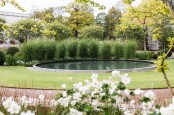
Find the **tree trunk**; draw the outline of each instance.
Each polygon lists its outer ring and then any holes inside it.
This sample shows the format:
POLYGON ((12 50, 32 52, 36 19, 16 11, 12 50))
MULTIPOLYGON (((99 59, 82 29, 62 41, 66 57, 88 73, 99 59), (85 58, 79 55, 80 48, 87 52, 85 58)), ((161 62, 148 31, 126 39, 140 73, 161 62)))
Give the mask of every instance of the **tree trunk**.
POLYGON ((144 41, 143 39, 144 45, 144 51, 148 51, 147 50, 148 41, 147 43, 148 40, 148 29, 146 25, 144 28, 144 41))
POLYGON ((77 39, 78 37, 78 30, 75 30, 75 35, 74 35, 77 39))

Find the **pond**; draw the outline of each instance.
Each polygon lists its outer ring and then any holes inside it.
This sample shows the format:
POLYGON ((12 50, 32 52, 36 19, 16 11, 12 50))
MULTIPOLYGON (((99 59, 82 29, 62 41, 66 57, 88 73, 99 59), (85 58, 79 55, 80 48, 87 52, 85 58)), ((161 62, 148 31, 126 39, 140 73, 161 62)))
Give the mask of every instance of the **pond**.
POLYGON ((131 69, 137 68, 135 69, 142 68, 147 68, 153 66, 153 64, 152 62, 142 61, 138 61, 122 60, 92 60, 94 61, 90 60, 76 60, 72 61, 62 61, 46 63, 42 63, 35 66, 42 68, 45 68, 57 70, 115 70, 115 69, 119 70, 124 69, 124 70, 131 69))

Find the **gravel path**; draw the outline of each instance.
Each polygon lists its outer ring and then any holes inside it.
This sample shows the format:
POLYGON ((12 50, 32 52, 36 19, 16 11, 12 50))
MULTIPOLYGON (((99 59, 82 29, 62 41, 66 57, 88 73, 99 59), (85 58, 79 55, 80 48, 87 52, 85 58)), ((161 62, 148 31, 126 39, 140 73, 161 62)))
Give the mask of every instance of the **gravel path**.
MULTIPOLYGON (((19 97, 26 96, 32 98, 39 98, 37 97, 41 94, 45 95, 45 98, 48 99, 54 99, 57 93, 58 92, 61 90, 49 90, 33 89, 28 89, 12 88, 8 88, 0 87, 0 97, 8 97, 12 96, 15 97, 19 97)), ((149 89, 151 90, 155 93, 157 98, 156 101, 159 104, 165 105, 168 104, 172 97, 172 96, 169 90, 167 89, 149 89)), ((148 90, 143 90, 146 91, 148 90)))

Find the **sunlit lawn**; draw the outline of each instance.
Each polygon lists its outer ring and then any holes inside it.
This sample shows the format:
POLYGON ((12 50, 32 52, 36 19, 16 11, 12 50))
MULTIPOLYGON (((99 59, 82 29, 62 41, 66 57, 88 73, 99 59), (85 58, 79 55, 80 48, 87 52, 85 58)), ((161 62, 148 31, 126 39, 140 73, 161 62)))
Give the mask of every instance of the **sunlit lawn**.
MULTIPOLYGON (((90 79, 90 77, 92 73, 62 73, 34 71, 26 69, 25 67, 19 66, 0 66, 0 86, 16 87, 31 88, 36 88, 53 89, 60 88, 62 83, 65 83, 69 86, 67 87, 71 87, 73 83, 80 81, 84 81, 86 79, 90 79), (72 77, 72 81, 69 80, 69 77, 72 77)), ((149 71, 143 72, 132 72, 128 74, 132 77, 132 82, 130 86, 128 87, 133 88, 161 88, 166 87, 163 77, 161 73, 158 73, 153 70, 149 71)), ((169 66, 170 70, 167 71, 167 75, 168 75, 171 82, 174 87, 174 59, 168 60, 169 62, 169 66)), ((99 74, 99 79, 108 79, 111 75, 111 73, 107 73, 103 74, 99 74)))

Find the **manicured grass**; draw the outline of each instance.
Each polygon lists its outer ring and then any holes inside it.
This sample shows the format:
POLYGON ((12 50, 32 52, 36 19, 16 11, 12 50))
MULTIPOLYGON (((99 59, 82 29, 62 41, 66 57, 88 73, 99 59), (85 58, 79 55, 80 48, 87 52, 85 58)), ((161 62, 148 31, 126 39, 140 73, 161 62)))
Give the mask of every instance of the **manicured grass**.
MULTIPOLYGON (((71 87, 73 83, 80 81, 84 81, 85 79, 89 79, 89 81, 91 77, 90 77, 92 73, 60 73, 35 71, 29 70, 24 67, 20 66, 0 66, 0 86, 16 87, 31 88, 38 88, 51 89, 55 89, 60 88, 62 83, 65 83, 69 86, 67 87, 71 87), (72 81, 71 81, 67 78, 72 77, 72 81)), ((132 72, 128 74, 130 75, 132 80, 131 85, 129 85, 129 88, 161 88, 166 87, 165 82, 161 73, 156 72, 154 70, 143 72, 132 72)), ((167 74, 172 85, 174 86, 174 59, 170 59, 169 61, 168 59, 170 71, 169 69, 167 72, 167 74)), ((99 74, 99 79, 108 79, 111 75, 111 73, 101 73, 103 74, 99 74)))

